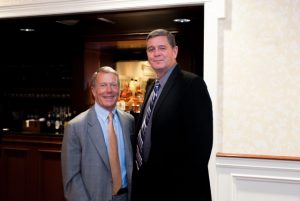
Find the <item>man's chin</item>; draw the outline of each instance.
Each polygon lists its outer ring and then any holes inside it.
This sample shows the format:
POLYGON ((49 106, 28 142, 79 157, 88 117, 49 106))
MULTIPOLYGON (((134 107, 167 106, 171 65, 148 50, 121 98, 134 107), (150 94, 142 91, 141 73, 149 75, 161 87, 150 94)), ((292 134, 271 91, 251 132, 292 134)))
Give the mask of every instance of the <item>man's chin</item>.
POLYGON ((107 109, 110 110, 114 109, 116 105, 115 101, 114 103, 106 102, 105 103, 104 102, 102 106, 107 109))
POLYGON ((164 68, 164 66, 163 65, 155 64, 157 65, 152 65, 152 68, 155 70, 159 71, 159 70, 164 68))

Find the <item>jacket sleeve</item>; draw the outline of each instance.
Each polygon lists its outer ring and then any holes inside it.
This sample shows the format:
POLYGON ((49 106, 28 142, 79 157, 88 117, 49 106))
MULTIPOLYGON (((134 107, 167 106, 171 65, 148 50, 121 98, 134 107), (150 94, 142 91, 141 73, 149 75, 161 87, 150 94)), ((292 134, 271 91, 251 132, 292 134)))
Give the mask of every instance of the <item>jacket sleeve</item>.
POLYGON ((79 139, 75 131, 74 125, 70 122, 65 129, 63 140, 61 157, 62 169, 63 182, 64 192, 65 198, 69 201, 86 201, 90 200, 89 196, 86 190, 86 188, 83 182, 80 169, 81 165, 80 162, 81 152, 81 148, 79 139))

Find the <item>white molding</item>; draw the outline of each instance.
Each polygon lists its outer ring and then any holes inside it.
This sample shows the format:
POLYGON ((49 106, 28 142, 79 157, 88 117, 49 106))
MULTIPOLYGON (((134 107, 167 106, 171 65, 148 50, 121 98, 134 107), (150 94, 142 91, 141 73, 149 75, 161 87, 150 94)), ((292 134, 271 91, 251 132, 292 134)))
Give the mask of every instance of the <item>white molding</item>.
POLYGON ((242 174, 231 174, 232 180, 235 181, 239 180, 250 181, 257 181, 270 182, 283 183, 296 184, 300 184, 300 177, 296 178, 294 177, 276 176, 266 176, 260 175, 242 174))
MULTIPOLYGON (((232 191, 231 189, 232 196, 231 194, 232 201, 239 201, 237 197, 239 197, 237 195, 239 192, 238 187, 238 181, 244 181, 244 184, 248 183, 248 185, 252 182, 260 182, 267 185, 268 184, 273 183, 292 184, 289 186, 294 185, 299 185, 300 183, 300 178, 287 177, 273 176, 265 176, 257 175, 239 174, 231 174, 232 182, 231 180, 232 191)), ((278 193, 277 189, 273 189, 274 194, 275 193, 278 193)), ((256 193, 254 192, 253 192, 254 194, 256 193)))
POLYGON ((277 160, 267 159, 232 158, 230 157, 217 157, 216 160, 217 178, 216 191, 216 201, 238 201, 241 197, 241 196, 247 200, 251 200, 259 195, 259 200, 266 200, 275 195, 278 195, 274 201, 280 200, 294 200, 300 198, 300 190, 298 194, 297 190, 300 186, 300 161, 277 160), (287 195, 291 188, 294 193, 291 195, 287 195))
MULTIPOLYGON (((282 171, 284 168, 284 171, 292 172, 296 172, 300 173, 300 171, 299 167, 291 167, 283 166, 279 164, 276 164, 276 166, 272 166, 264 164, 256 163, 259 160, 255 159, 257 160, 251 162, 254 162, 250 164, 236 163, 224 163, 216 162, 216 166, 219 168, 224 168, 231 169, 229 168, 238 169, 248 169, 262 171, 262 170, 273 171, 282 171)), ((280 163, 280 162, 276 160, 272 162, 275 163, 277 162, 280 163)))
POLYGON ((203 4, 209 0, 188 0, 184 1, 180 0, 163 0, 165 1, 157 0, 146 1, 142 0, 55 0, 50 0, 44 1, 41 0, 28 3, 24 1, 22 4, 6 5, 4 3, 0 3, 0 18, 21 17, 28 16, 32 16, 51 15, 58 14, 79 13, 112 11, 123 11, 130 10, 147 9, 160 8, 182 6, 186 6, 199 5, 203 4))

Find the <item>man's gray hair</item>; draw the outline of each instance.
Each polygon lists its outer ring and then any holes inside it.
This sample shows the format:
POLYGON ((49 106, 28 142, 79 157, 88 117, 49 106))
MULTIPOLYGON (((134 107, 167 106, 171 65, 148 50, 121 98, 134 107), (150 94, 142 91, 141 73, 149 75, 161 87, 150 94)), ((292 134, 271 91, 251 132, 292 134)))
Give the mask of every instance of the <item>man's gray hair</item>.
POLYGON ((166 36, 169 43, 173 48, 176 46, 176 42, 175 37, 172 33, 164 29, 158 29, 151 31, 148 35, 146 39, 146 41, 147 41, 152 38, 159 36, 166 36))
POLYGON ((90 87, 95 87, 96 81, 96 80, 98 73, 111 73, 117 76, 118 84, 119 88, 120 87, 120 83, 119 76, 118 72, 111 67, 109 66, 102 66, 104 67, 100 67, 93 73, 90 84, 92 86, 90 87))

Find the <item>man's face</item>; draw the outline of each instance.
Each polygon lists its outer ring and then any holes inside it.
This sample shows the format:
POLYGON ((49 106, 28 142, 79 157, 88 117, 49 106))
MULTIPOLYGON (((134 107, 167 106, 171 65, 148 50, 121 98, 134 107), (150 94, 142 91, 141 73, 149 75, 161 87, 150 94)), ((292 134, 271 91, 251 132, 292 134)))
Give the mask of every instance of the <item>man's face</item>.
POLYGON ((148 60, 152 67, 156 72, 165 72, 176 63, 176 59, 178 51, 178 47, 177 46, 173 48, 172 47, 168 42, 167 37, 165 36, 159 36, 152 38, 147 41, 147 52, 148 60))
POLYGON ((119 89, 118 80, 117 76, 111 73, 98 72, 96 80, 95 85, 92 89, 92 93, 95 99, 95 100, 99 105, 108 110, 111 111, 115 108, 118 99, 119 93, 119 89))

